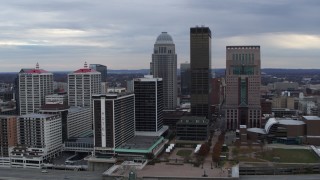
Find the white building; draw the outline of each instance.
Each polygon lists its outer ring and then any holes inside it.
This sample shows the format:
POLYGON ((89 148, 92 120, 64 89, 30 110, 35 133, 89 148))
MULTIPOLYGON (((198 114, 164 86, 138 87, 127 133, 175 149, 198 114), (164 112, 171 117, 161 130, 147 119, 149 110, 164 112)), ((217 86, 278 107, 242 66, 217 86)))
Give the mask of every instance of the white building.
POLYGON ((53 114, 37 114, 34 113, 26 115, 20 116, 17 122, 17 137, 19 146, 11 148, 10 150, 11 167, 23 167, 40 168, 44 160, 47 160, 56 156, 61 152, 62 144, 62 128, 61 119, 59 115, 53 114))
POLYGON ((86 62, 83 68, 75 71, 69 74, 68 75, 68 101, 70 106, 77 106, 91 108, 91 95, 94 94, 99 94, 101 91, 101 73, 96 71, 96 70, 88 68, 86 62))
POLYGON ((24 115, 29 113, 33 113, 37 111, 45 102, 45 96, 51 94, 53 94, 53 74, 42 69, 39 69, 38 63, 35 69, 21 69, 21 70, 18 75, 19 91, 19 111, 20 115, 24 115))
POLYGON ((150 64, 150 74, 157 78, 162 78, 163 80, 164 105, 164 110, 174 110, 177 105, 177 56, 175 52, 175 45, 171 36, 167 32, 163 32, 158 36, 154 46, 154 51, 152 55, 152 61, 150 64))
POLYGON ((68 102, 67 95, 68 94, 54 94, 50 95, 47 95, 45 98, 45 104, 62 104, 67 105, 67 100, 68 102))
POLYGON ((46 154, 43 155, 46 157, 53 157, 60 152, 62 143, 61 117, 59 115, 49 114, 37 114, 34 113, 20 116, 17 122, 17 136, 18 144, 32 147, 37 148, 45 148, 46 154))

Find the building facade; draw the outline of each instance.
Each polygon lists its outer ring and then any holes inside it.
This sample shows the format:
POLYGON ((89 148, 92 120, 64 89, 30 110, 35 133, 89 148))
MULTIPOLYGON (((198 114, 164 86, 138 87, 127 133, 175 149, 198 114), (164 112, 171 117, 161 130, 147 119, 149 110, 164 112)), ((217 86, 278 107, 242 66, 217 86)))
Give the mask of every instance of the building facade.
POLYGON ((185 140, 200 141, 204 141, 208 139, 209 131, 209 120, 204 117, 187 116, 183 116, 177 123, 176 126, 177 140, 185 140))
POLYGON ((62 93, 58 94, 54 94, 48 95, 45 97, 45 104, 58 104, 67 105, 68 103, 68 98, 67 93, 62 93))
POLYGON ((21 116, 17 119, 17 136, 18 144, 28 147, 42 149, 43 153, 42 154, 43 158, 46 159, 54 157, 61 152, 62 144, 62 128, 61 117, 55 114, 49 115, 51 114, 38 114, 33 113, 21 116))
POLYGON ((135 98, 134 94, 130 93, 128 94, 124 93, 125 94, 98 94, 92 96, 93 100, 94 130, 94 147, 96 152, 112 152, 118 147, 130 139, 134 137, 135 133, 135 117, 134 104, 135 98))
POLYGON ((166 32, 162 32, 158 37, 154 45, 154 51, 152 55, 152 61, 150 64, 150 73, 153 77, 158 78, 163 78, 163 86, 164 110, 174 110, 177 105, 177 55, 175 52, 175 45, 173 41, 171 36, 166 32))
POLYGON ((101 73, 101 80, 102 82, 106 82, 107 78, 107 66, 99 64, 90 64, 89 67, 91 69, 97 70, 96 71, 101 73))
POLYGON ((39 111, 39 113, 44 114, 57 114, 61 117, 62 129, 62 141, 64 142, 71 138, 80 137, 85 134, 92 133, 92 116, 91 111, 89 108, 77 107, 69 107, 64 105, 58 104, 45 104, 39 111))
POLYGON ((318 146, 320 145, 320 134, 319 130, 320 126, 320 117, 318 116, 303 116, 302 119, 306 124, 306 128, 307 134, 306 133, 307 142, 308 144, 312 144, 318 146))
POLYGON ((51 94, 53 94, 53 74, 42 69, 40 69, 38 63, 35 69, 23 69, 19 72, 18 77, 18 89, 19 101, 18 99, 19 105, 19 115, 23 115, 36 112, 41 106, 41 105, 45 104, 45 96, 51 94))
POLYGON ((164 107, 163 102, 163 83, 162 78, 154 78, 151 76, 145 76, 144 78, 140 78, 134 79, 134 83, 135 105, 135 130, 138 132, 158 132, 163 126, 163 111, 164 107))
POLYGON ((96 71, 96 70, 88 68, 86 62, 83 68, 75 71, 69 74, 68 75, 68 97, 69 106, 78 106, 87 108, 91 108, 91 98, 92 94, 99 94, 101 91, 101 73, 96 71))
POLYGON ((181 95, 183 96, 190 95, 191 89, 191 80, 190 67, 190 63, 186 63, 188 62, 184 63, 181 63, 180 66, 180 71, 181 87, 181 95))
POLYGON ((210 119, 210 94, 211 90, 210 86, 211 74, 211 30, 207 27, 195 27, 190 29, 190 55, 191 61, 190 59, 191 79, 191 111, 192 115, 197 116, 204 116, 210 119))
POLYGON ((89 108, 75 107, 71 107, 68 109, 67 122, 67 128, 68 126, 67 135, 68 139, 82 136, 83 134, 87 134, 92 132, 92 126, 91 128, 92 122, 92 116, 91 111, 89 108))
POLYGON ((9 155, 9 147, 16 146, 17 144, 17 116, 13 116, 1 115, 0 118, 0 157, 8 157, 9 155))
POLYGON ((226 98, 225 109, 226 125, 227 129, 235 129, 239 128, 239 125, 245 125, 249 128, 257 127, 261 127, 261 111, 260 96, 261 74, 260 46, 226 46, 226 98))

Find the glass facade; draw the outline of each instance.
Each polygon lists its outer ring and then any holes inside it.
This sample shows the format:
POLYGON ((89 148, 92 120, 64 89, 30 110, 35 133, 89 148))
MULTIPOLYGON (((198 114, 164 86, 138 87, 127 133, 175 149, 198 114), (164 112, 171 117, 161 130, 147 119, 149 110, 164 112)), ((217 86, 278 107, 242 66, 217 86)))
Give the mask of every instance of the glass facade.
POLYGON ((204 116, 208 118, 210 117, 209 113, 210 105, 210 99, 209 95, 211 90, 210 84, 211 74, 211 30, 207 27, 196 27, 190 29, 190 53, 191 61, 190 59, 191 79, 191 111, 192 115, 197 116, 204 116))

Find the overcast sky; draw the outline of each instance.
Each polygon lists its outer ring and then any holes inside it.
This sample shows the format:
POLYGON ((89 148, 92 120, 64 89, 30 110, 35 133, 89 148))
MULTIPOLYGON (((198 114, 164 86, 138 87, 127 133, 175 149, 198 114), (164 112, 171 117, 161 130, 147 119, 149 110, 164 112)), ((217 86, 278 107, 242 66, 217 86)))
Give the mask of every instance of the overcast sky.
POLYGON ((41 68, 51 71, 74 70, 83 67, 84 62, 108 65, 108 69, 138 69, 149 68, 153 46, 157 37, 161 32, 166 31, 172 36, 176 46, 176 52, 178 56, 178 67, 181 62, 189 61, 189 28, 198 25, 208 26, 212 32, 212 68, 225 68, 225 45, 261 45, 262 68, 320 68, 320 0, 314 0, 303 1, 299 0, 163 0, 159 1, 149 0, 66 0, 2 0, 0 7, 0 72, 18 71, 22 68, 33 68, 38 61, 41 68))

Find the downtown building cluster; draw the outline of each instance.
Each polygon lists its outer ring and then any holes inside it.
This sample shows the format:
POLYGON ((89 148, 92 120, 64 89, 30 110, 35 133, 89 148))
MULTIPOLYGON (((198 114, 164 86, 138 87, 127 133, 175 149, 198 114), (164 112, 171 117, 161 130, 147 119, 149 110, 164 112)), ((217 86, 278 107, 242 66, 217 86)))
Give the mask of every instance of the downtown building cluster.
MULTIPOLYGON (((98 64, 87 65, 68 74, 68 83, 63 85, 56 82, 56 86, 67 91, 54 93, 53 74, 40 68, 38 63, 34 69, 22 69, 18 74, 16 82, 16 98, 18 115, 0 115, 0 159, 0 166, 22 167, 29 168, 42 168, 44 164, 51 163, 53 159, 60 155, 62 151, 83 152, 88 153, 88 169, 94 169, 101 163, 116 163, 118 158, 134 160, 151 158, 160 154, 169 140, 163 137, 170 134, 168 130, 176 132, 175 142, 208 142, 216 121, 223 120, 223 130, 236 131, 241 141, 246 142, 250 140, 260 142, 265 138, 270 141, 279 140, 273 136, 285 128, 285 134, 278 139, 290 143, 295 136, 301 137, 302 141, 315 145, 319 144, 320 135, 313 127, 319 127, 320 118, 316 116, 305 116, 301 121, 294 119, 276 119, 292 112, 283 110, 284 106, 294 107, 294 100, 289 97, 290 92, 283 92, 284 96, 274 98, 272 102, 261 100, 261 63, 260 46, 255 45, 226 47, 226 68, 224 78, 213 78, 211 67, 211 46, 212 34, 209 27, 191 27, 190 32, 190 62, 182 63, 180 67, 180 80, 177 76, 177 55, 173 38, 166 32, 162 32, 157 38, 154 45, 150 66, 150 75, 129 80, 127 89, 108 88, 106 80, 107 71, 106 66, 98 64), (271 110, 270 104, 279 108, 271 110)), ((307 98, 300 102, 301 109, 308 109, 310 104, 307 98)))

